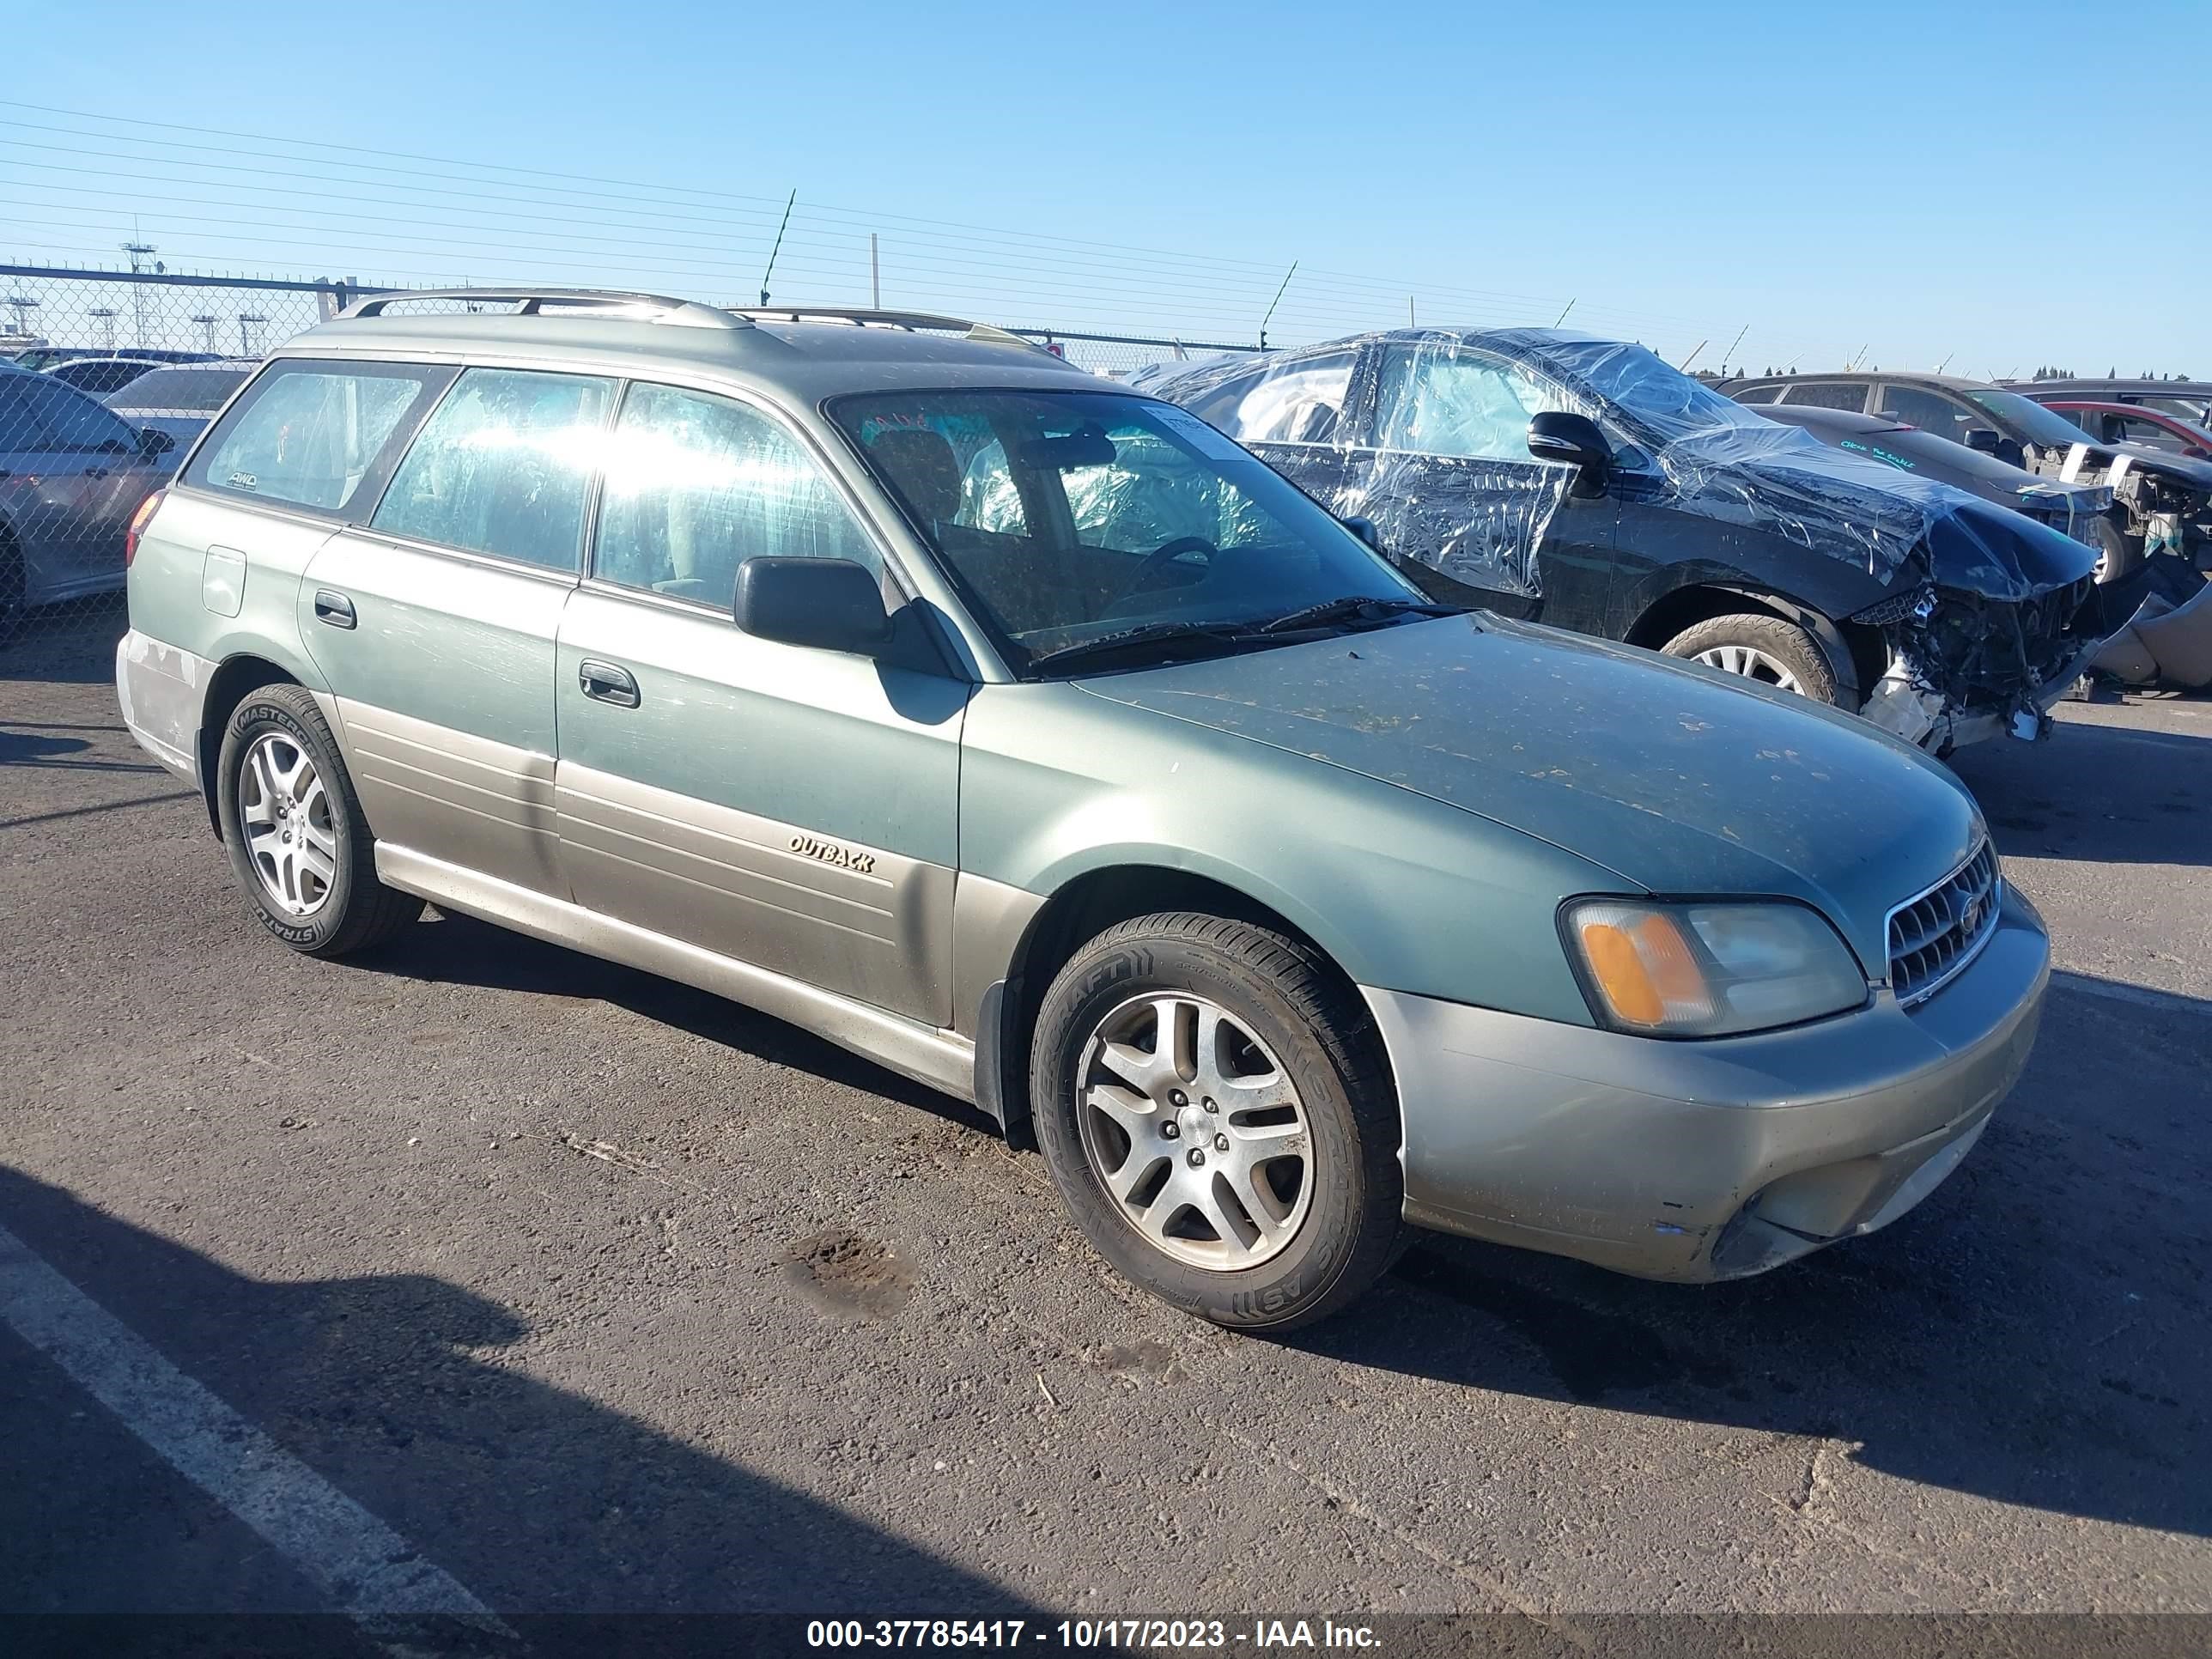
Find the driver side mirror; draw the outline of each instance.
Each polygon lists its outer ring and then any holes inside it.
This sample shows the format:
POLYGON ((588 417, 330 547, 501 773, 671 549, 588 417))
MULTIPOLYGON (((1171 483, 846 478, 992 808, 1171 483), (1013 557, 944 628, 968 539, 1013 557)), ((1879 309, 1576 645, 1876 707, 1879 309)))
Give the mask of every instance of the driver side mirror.
POLYGON ((139 446, 142 455, 149 459, 173 450, 177 447, 176 439, 169 434, 155 428, 149 427, 141 429, 139 434, 139 446))
POLYGON ((1530 454, 1539 460, 1571 465, 1580 471, 1573 493, 1584 498, 1603 495, 1613 469, 1613 454, 1610 445, 1595 422, 1579 413, 1548 410, 1537 413, 1530 419, 1527 441, 1530 454))
POLYGON ((892 629, 877 577, 854 561, 777 556, 754 556, 738 567, 732 618, 743 631, 756 637, 831 651, 872 656, 890 641, 892 629))
POLYGON ((1340 523, 1371 550, 1379 554, 1385 552, 1378 528, 1370 518, 1357 515, 1342 518, 1340 523))
POLYGON ((1964 438, 1965 446, 1977 453, 1994 456, 1998 453, 2002 440, 2000 434, 1993 429, 1983 428, 1967 429, 1964 438))

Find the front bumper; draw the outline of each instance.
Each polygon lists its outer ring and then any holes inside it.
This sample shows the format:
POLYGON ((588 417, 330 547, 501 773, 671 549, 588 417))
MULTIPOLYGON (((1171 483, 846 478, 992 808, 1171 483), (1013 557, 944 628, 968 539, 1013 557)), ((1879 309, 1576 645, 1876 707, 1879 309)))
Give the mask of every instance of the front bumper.
POLYGON ((1638 1276, 1696 1282, 1745 1276, 1889 1223, 1925 1197, 1960 1161, 2026 1065, 2050 974, 2047 934, 2032 904, 2007 885, 1996 928, 1973 963, 1934 996, 1907 1011, 1886 990, 1865 1010, 1791 1030, 1714 1041, 1661 1042, 1363 987, 1394 1065, 1402 1109, 1406 1218, 1442 1231, 1560 1254, 1638 1276))
POLYGON ((1949 721, 1945 746, 1949 751, 2008 734, 2032 741, 2048 736, 2051 726, 2049 711, 2065 697, 2102 641, 2095 639, 2084 643, 2059 671, 2050 675, 2032 694, 2024 695, 2012 710, 1985 708, 1962 713, 1949 721))

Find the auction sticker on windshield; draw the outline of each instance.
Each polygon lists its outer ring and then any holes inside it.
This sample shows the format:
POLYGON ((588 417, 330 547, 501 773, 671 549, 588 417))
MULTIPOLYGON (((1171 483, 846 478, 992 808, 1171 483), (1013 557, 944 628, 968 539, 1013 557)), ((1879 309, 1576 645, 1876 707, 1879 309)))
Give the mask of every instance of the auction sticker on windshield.
POLYGON ((1239 446, 1194 416, 1175 405, 1155 403, 1146 409, 1148 418, 1192 443, 1206 458, 1217 460, 1238 461, 1251 459, 1239 446))

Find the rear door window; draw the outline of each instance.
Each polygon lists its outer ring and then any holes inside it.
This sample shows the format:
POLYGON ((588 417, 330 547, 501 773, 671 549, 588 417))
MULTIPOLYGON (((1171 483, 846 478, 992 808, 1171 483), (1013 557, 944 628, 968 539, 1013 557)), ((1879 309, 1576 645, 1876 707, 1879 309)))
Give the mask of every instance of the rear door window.
POLYGON ((372 528, 392 534, 572 573, 580 568, 588 491, 602 449, 616 383, 611 379, 536 372, 475 368, 465 371, 426 422, 400 462, 372 520, 372 528))
POLYGON ((638 384, 629 388, 609 448, 592 572, 600 580, 721 607, 733 603, 738 566, 756 555, 853 560, 879 573, 880 557, 817 461, 775 420, 731 398, 665 386, 638 384))
POLYGON ((198 450, 184 477, 186 483, 338 517, 374 499, 375 489, 363 485, 380 482, 397 441, 428 403, 452 380, 453 370, 432 367, 287 359, 271 365, 259 375, 198 450))
POLYGON ((1349 390, 1355 357, 1347 350, 1303 360, 1252 375, 1242 376, 1192 404, 1193 413, 1243 443, 1275 442, 1325 443, 1341 440, 1338 428, 1349 390))

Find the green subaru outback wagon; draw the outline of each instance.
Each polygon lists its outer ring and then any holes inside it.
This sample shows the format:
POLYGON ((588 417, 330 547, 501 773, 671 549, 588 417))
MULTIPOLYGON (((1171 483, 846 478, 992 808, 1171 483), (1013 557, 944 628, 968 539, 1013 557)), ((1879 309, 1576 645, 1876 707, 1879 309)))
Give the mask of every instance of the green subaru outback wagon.
POLYGON ((1426 603, 1353 532, 1246 452, 1179 408, 1114 387, 997 330, 886 312, 731 313, 646 295, 509 292, 364 301, 280 349, 198 441, 175 484, 134 526, 118 690, 137 739, 200 789, 254 915, 295 950, 333 957, 387 942, 431 903, 702 987, 814 1030, 1032 1135, 1089 1241, 1131 1280, 1222 1325, 1285 1328, 1340 1308, 1384 1269, 1408 1223, 1550 1251, 1652 1278, 1706 1281, 1756 1273, 1902 1215, 1964 1158, 2028 1055, 2048 973, 2043 926, 2000 872, 1975 803, 1937 764, 1848 717, 1686 662, 1426 603))

